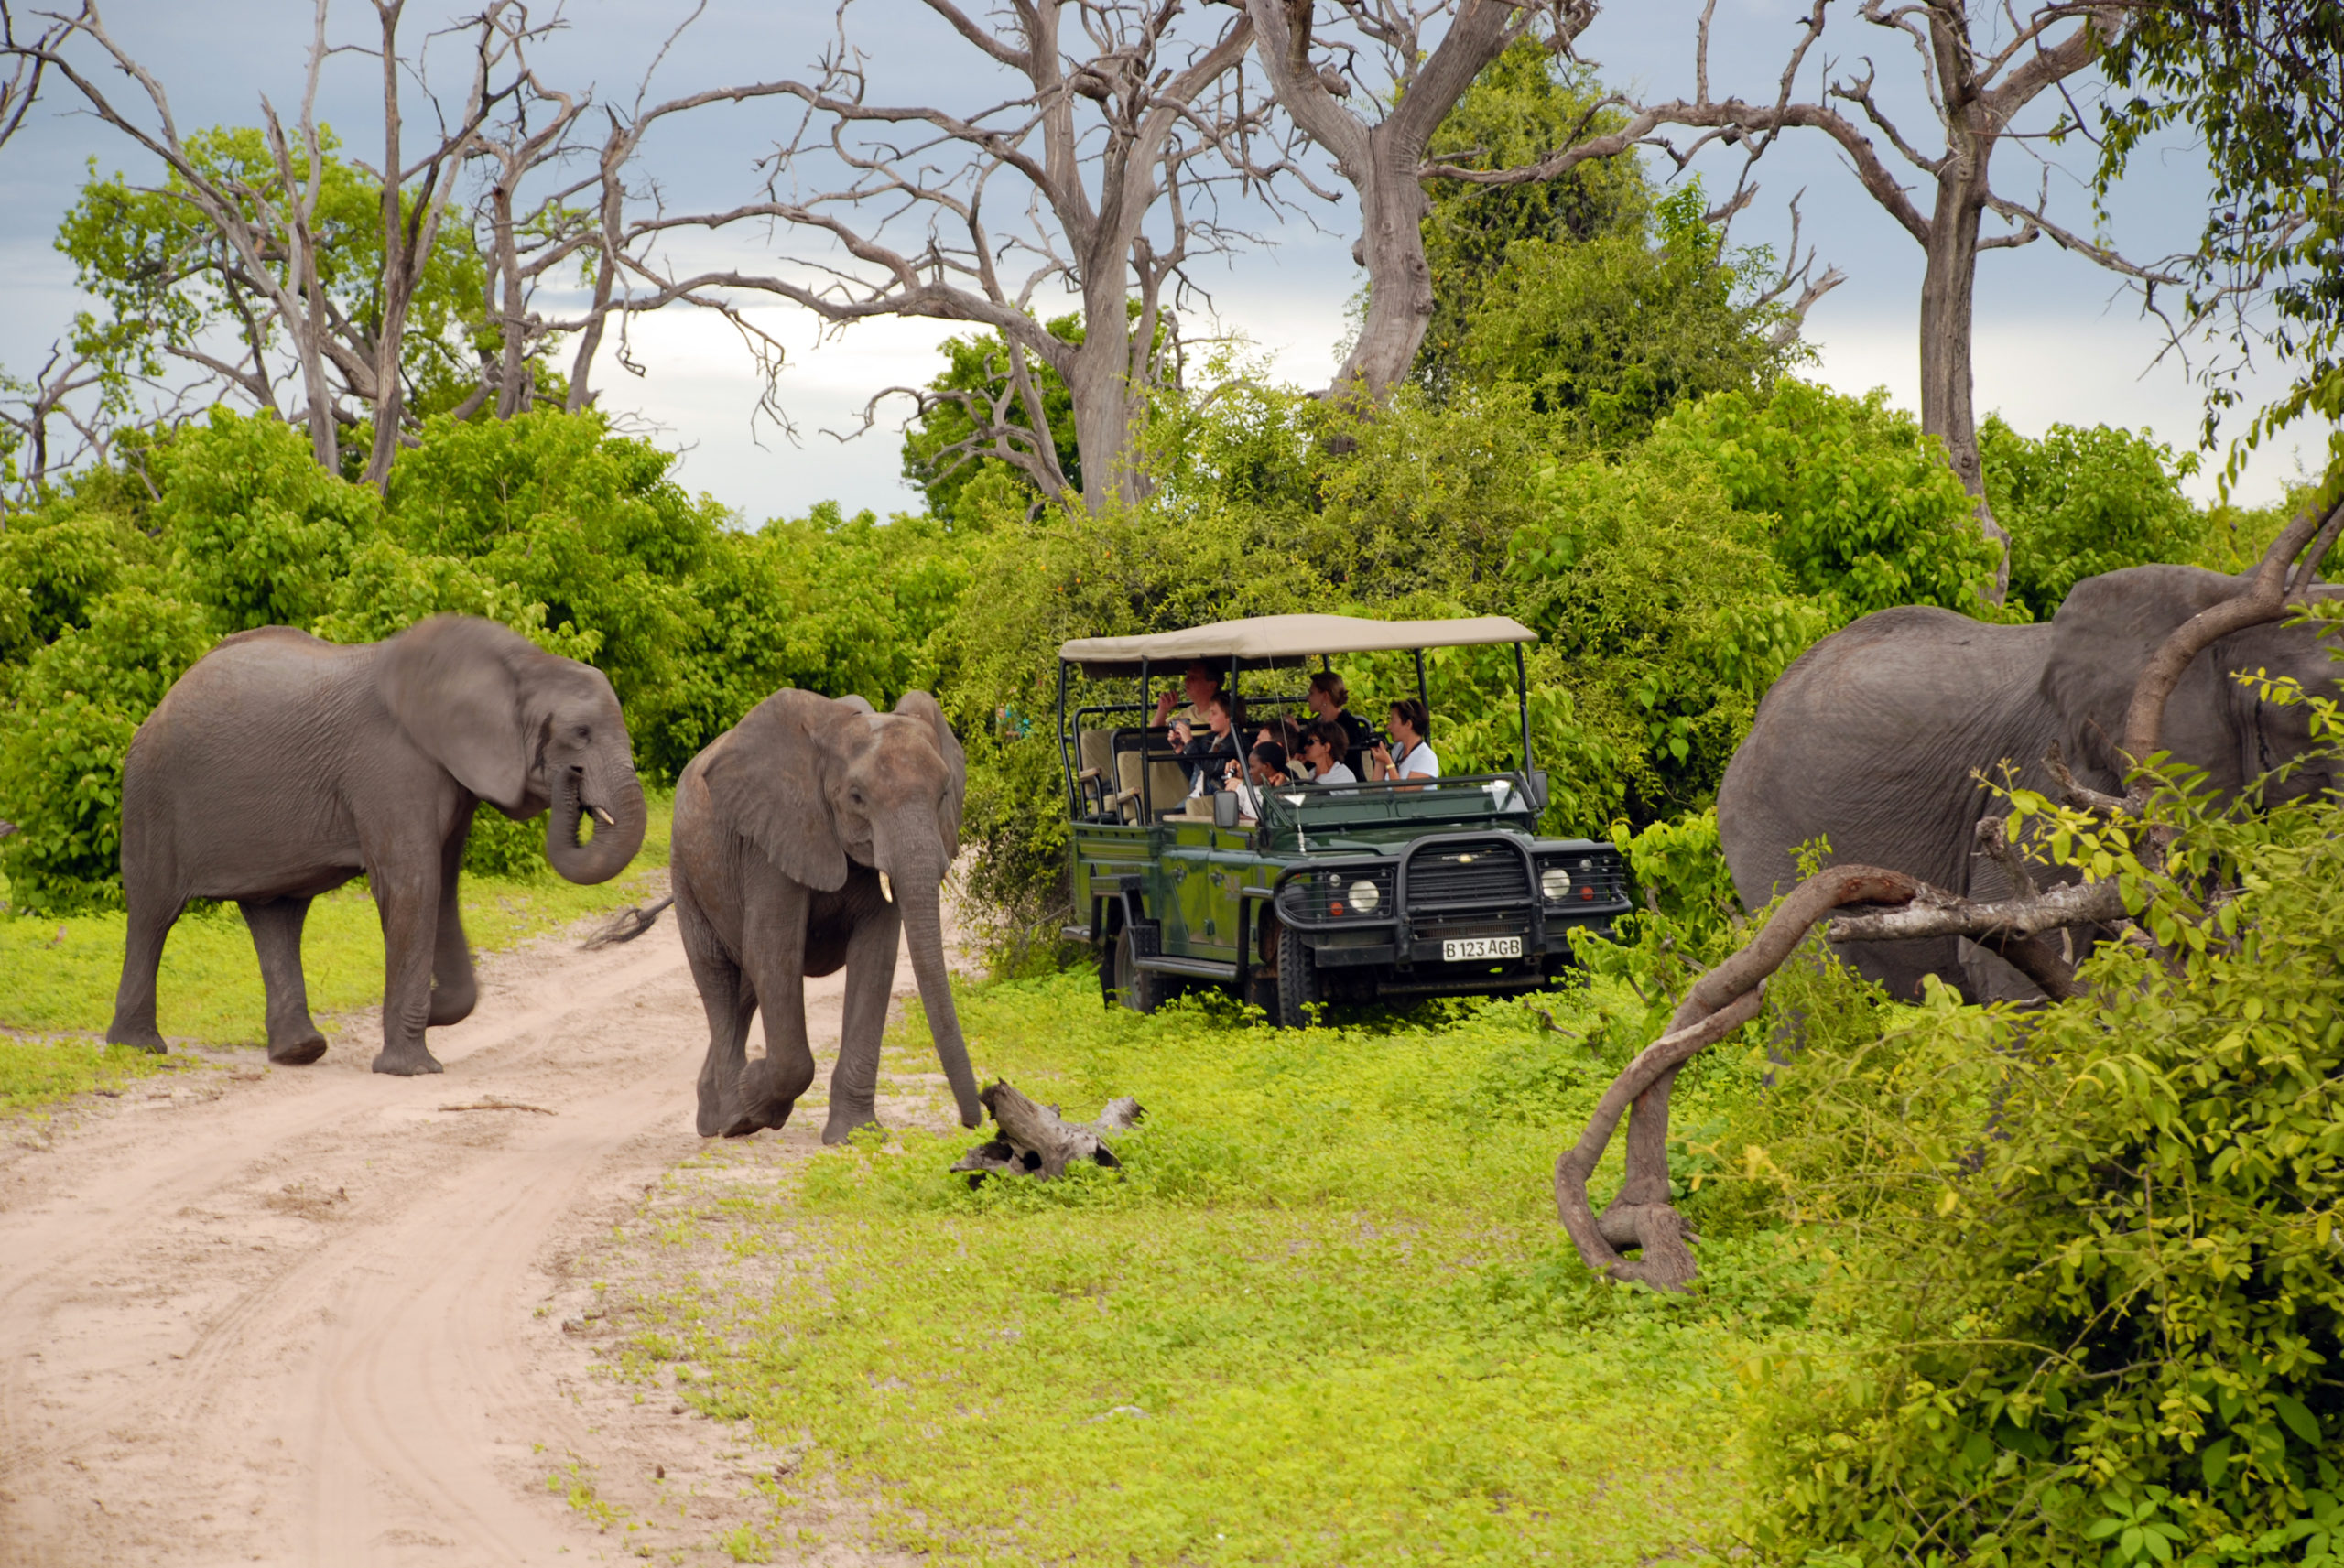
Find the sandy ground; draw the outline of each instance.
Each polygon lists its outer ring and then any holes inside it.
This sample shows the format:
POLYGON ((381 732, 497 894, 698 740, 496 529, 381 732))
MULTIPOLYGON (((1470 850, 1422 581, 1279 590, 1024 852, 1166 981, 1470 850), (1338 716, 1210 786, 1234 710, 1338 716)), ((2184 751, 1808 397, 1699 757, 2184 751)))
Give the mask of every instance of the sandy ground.
MULTIPOLYGON (((490 1564, 611 1561, 730 1562, 713 1544, 732 1526, 771 1516, 758 1483, 796 1462, 604 1371, 612 1337, 584 1269, 670 1172, 700 1156, 692 1183, 812 1154, 841 1007, 841 977, 808 982, 808 1020, 823 1074, 786 1131, 711 1150, 692 1131, 693 1084, 707 1033, 671 915, 634 944, 586 954, 571 935, 484 960, 475 1015, 429 1038, 445 1075, 402 1081, 368 1073, 379 1026, 371 1013, 329 1022, 332 1050, 313 1067, 269 1069, 258 1049, 201 1053, 208 1065, 146 1081, 0 1146, 0 1564, 490 1564), (587 1509, 564 1495, 581 1478, 595 1488, 587 1509)), ((787 1562, 872 1563, 840 1510, 787 1562)), ((882 1104, 889 1123, 932 1118, 920 1104, 882 1104)))

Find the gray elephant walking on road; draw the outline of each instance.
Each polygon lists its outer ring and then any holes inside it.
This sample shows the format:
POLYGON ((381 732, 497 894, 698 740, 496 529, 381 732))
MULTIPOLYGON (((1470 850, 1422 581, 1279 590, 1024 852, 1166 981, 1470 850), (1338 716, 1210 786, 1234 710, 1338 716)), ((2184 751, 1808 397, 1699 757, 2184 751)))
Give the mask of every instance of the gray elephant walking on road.
MULTIPOLYGON (((1989 626, 1944 610, 1911 606, 1869 615, 1810 648, 1768 691, 1717 797, 1720 840, 1742 903, 1754 910, 1796 883, 1797 847, 1828 838, 1830 862, 1899 870, 1947 891, 1987 900, 2015 892, 1994 862, 1973 852, 1975 827, 1994 800, 1970 775, 1996 777, 2007 761, 2024 787, 2056 794, 2044 760, 2056 741, 2081 784, 2122 795, 2126 764, 2116 750, 2137 676, 2157 647, 2190 617, 2241 592, 2245 579, 2186 567, 2143 565, 2078 581, 2049 623, 1989 626)), ((2293 676, 2316 695, 2339 695, 2331 648, 2312 628, 2263 624, 2225 637, 2197 658, 2167 703, 2162 741, 2175 760, 2206 771, 2208 785, 2228 800, 2311 744, 2307 708, 2263 701, 2231 672, 2293 676)), ((2038 993, 1995 954, 1952 937, 1847 946, 1840 955, 1900 1000, 1913 1000, 1931 973, 1976 1000, 2038 993)), ((2333 788, 2332 763, 2316 760, 2264 789, 2272 802, 2333 788)))
POLYGON ((313 1063, 327 1047, 309 1011, 299 946, 310 901, 364 872, 379 911, 386 954, 382 1048, 373 1070, 404 1076, 441 1070, 425 1045, 425 1028, 454 1023, 472 1012, 477 989, 458 910, 458 878, 475 807, 484 800, 517 820, 549 812, 545 849, 555 869, 572 882, 600 883, 624 869, 641 845, 646 814, 620 707, 605 676, 590 666, 548 654, 507 629, 477 618, 440 615, 376 644, 337 646, 289 627, 266 627, 230 637, 183 675, 136 734, 125 762, 122 858, 129 930, 110 1041, 157 1051, 156 972, 168 931, 191 898, 236 900, 253 935, 266 988, 268 1057, 285 1065, 313 1063), (590 844, 578 838, 585 816, 599 825, 590 844))
POLYGON ((787 689, 766 699, 693 759, 678 780, 671 863, 676 915, 712 1036, 698 1083, 698 1132, 735 1137, 783 1125, 816 1075, 804 1014, 804 978, 847 970, 841 1036, 822 1141, 833 1144, 874 1121, 880 1048, 900 936, 906 936, 935 1046, 965 1126, 977 1126, 981 1110, 949 983, 941 932, 941 887, 958 842, 966 776, 965 757, 933 697, 915 690, 883 716, 863 702, 787 689), (762 1011, 767 1054, 752 1063, 744 1051, 750 1018, 762 1011))

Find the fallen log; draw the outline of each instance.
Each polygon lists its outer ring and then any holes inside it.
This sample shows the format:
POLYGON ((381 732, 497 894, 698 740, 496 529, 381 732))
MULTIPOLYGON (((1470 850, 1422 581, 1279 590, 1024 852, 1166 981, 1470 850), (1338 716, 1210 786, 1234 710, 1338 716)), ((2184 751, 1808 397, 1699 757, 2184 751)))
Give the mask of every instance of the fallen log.
POLYGON ((1062 1174, 1069 1164, 1084 1160, 1107 1170, 1120 1168, 1120 1162, 1105 1141, 1105 1135, 1128 1130, 1140 1119, 1143 1110, 1136 1099, 1125 1096, 1110 1102, 1091 1124, 1064 1121, 1058 1107, 1038 1105, 1001 1079, 980 1093, 979 1101, 993 1118, 998 1136, 972 1149, 950 1169, 955 1173, 967 1173, 973 1188, 988 1175, 1026 1175, 1047 1181, 1062 1174))

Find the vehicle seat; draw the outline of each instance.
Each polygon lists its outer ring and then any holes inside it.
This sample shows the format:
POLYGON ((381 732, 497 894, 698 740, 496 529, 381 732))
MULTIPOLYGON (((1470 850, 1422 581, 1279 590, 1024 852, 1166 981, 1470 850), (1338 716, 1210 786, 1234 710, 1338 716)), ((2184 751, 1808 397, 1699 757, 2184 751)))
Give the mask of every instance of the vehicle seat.
POLYGON ((1141 784, 1143 756, 1146 755, 1148 794, 1158 814, 1178 807, 1190 788, 1188 777, 1170 752, 1168 729, 1133 729, 1117 730, 1112 738, 1118 806, 1125 822, 1141 821, 1142 800, 1141 784))

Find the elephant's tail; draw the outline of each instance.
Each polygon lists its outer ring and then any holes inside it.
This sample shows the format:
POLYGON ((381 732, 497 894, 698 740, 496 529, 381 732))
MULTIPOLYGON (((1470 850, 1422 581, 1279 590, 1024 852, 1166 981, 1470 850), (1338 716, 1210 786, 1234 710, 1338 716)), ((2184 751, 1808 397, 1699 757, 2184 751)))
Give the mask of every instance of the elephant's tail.
POLYGON ((581 944, 582 950, 591 951, 633 940, 650 930, 660 914, 672 904, 674 900, 671 894, 646 907, 633 906, 620 912, 581 944))

